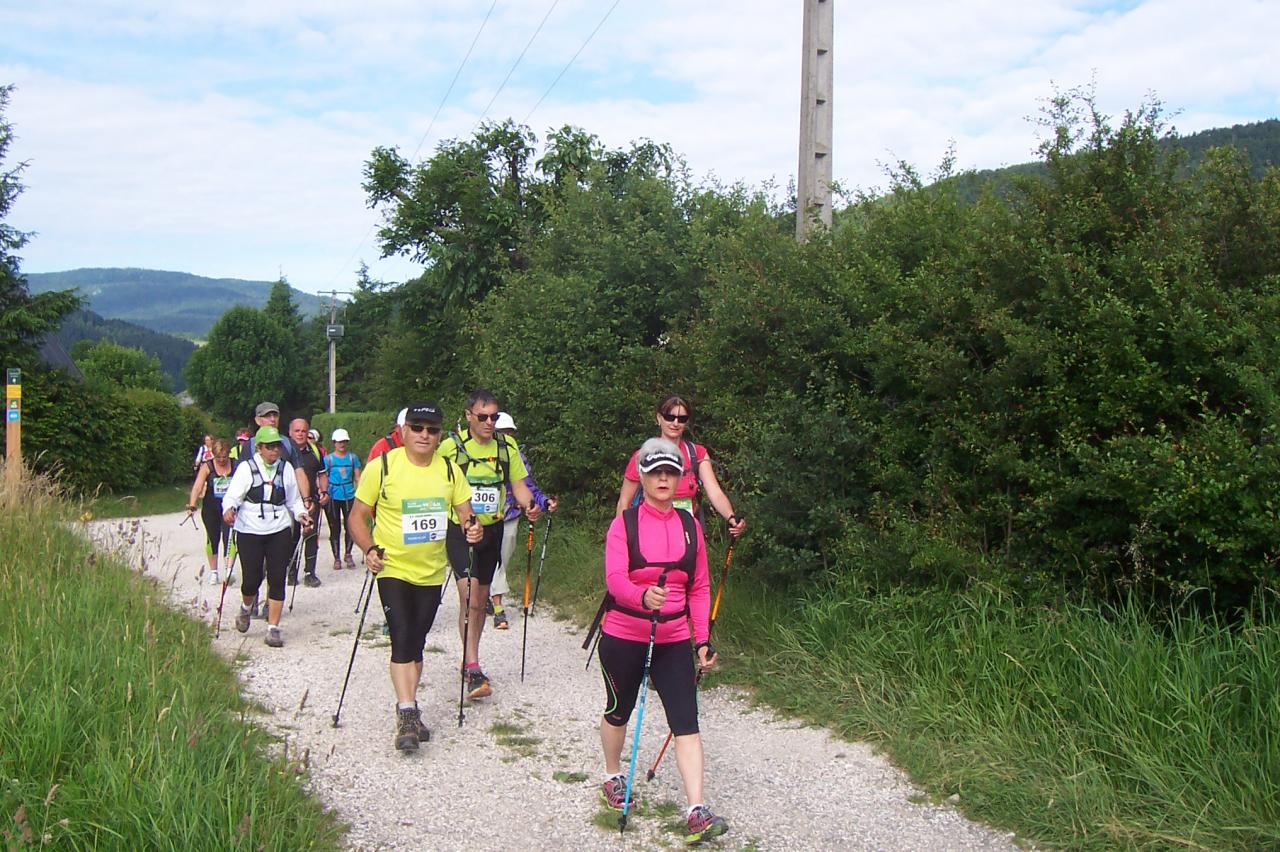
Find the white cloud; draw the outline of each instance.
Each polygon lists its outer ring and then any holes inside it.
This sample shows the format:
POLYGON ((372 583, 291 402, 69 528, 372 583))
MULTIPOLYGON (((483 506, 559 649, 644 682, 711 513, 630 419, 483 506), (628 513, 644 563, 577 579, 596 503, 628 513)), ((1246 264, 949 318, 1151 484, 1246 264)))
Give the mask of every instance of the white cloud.
MULTIPOLYGON (((357 259, 376 259, 370 231, 376 220, 359 187, 361 166, 374 145, 396 145, 408 156, 425 136, 424 156, 443 139, 467 135, 554 0, 499 1, 434 126, 429 123, 491 4, 482 0, 385 0, 364 4, 324 0, 197 2, 69 0, 0 9, 1 80, 20 84, 8 114, 20 137, 11 154, 32 161, 12 224, 41 232, 26 250, 26 268, 35 271, 86 265, 162 266, 211 275, 273 277, 279 266, 304 288, 346 284, 357 259)), ((1115 7, 1088 0, 963 0, 906 0, 893 4, 840 4, 836 10, 835 175, 847 187, 883 186, 882 165, 902 158, 928 175, 953 141, 960 166, 992 167, 1031 159, 1040 130, 1029 120, 1054 89, 1097 81, 1099 106, 1112 114, 1135 106, 1152 90, 1174 111, 1181 131, 1272 117, 1280 111, 1280 65, 1270 60, 1280 21, 1268 2, 1155 0, 1115 7)), ((529 121, 539 135, 564 123, 577 124, 616 148, 643 137, 670 143, 698 175, 784 186, 796 170, 801 4, 770 0, 622 2, 529 121)), ((524 118, 611 6, 599 0, 561 0, 487 116, 524 118)), ((402 262, 382 266, 386 278, 403 277, 413 266, 402 262)))

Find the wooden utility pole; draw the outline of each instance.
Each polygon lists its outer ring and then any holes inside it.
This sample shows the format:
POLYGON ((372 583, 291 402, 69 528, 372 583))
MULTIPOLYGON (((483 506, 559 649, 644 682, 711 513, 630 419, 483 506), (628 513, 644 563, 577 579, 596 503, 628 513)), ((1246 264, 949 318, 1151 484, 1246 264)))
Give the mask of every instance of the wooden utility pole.
MULTIPOLYGON (((344 335, 344 326, 336 323, 337 313, 337 297, 340 291, 333 290, 319 295, 330 295, 330 318, 326 330, 326 337, 328 341, 328 363, 329 397, 328 411, 333 414, 336 410, 336 341, 344 335)), ((342 296, 347 295, 347 291, 341 291, 342 296)))
POLYGON ((804 0, 802 51, 799 162, 797 185, 796 236, 799 241, 805 241, 815 220, 830 228, 832 221, 831 200, 833 127, 831 98, 833 86, 833 0, 804 0))

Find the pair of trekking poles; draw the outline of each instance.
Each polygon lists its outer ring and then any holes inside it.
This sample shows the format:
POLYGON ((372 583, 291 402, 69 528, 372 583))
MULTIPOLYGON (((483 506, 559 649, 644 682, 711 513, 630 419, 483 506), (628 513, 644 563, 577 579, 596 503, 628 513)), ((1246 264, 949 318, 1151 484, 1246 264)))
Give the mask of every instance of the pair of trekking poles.
MULTIPOLYGON (((650 671, 658 621, 659 612, 655 610, 650 619, 650 632, 642 676, 640 701, 638 707, 636 723, 633 733, 631 753, 622 811, 617 824, 621 833, 625 832, 638 753, 641 732, 646 705, 650 671)), ((708 624, 708 639, 714 629, 736 540, 731 539, 726 554, 708 624)), ((652 781, 673 737, 673 732, 669 731, 657 756, 648 771, 646 780, 652 781)), ((695 688, 700 684, 704 673, 700 668, 695 677, 695 688)), ((659 576, 658 587, 665 587, 667 571, 659 576)), ((600 643, 597 636, 596 647, 600 643)))
MULTIPOLYGON (((535 603, 545 562, 546 548, 551 529, 551 518, 549 514, 540 557, 536 582, 533 586, 533 598, 530 600, 530 579, 534 536, 533 523, 529 524, 524 604, 524 641, 527 645, 527 618, 535 603)), ((468 566, 464 578, 467 582, 467 594, 463 612, 463 660, 460 673, 460 685, 458 719, 458 726, 462 728, 465 718, 466 668, 465 658, 470 629, 470 606, 472 574, 474 563, 474 547, 469 547, 468 566)), ((357 609, 360 613, 360 618, 356 631, 355 638, 337 709, 333 717, 333 727, 338 727, 341 709, 349 681, 360 636, 375 585, 370 579, 373 574, 366 569, 360 595, 364 598, 363 607, 357 597, 357 609)), ((522 643, 521 679, 524 680, 525 666, 525 647, 522 643)), ((381 557, 386 552, 379 546, 377 550, 381 557)))

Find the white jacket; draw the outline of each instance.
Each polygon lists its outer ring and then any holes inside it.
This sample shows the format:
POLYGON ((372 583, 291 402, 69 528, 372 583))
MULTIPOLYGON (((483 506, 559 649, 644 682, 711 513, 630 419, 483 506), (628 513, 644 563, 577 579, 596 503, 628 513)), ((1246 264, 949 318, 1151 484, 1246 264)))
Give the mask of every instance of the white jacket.
POLYGON ((298 490, 297 479, 293 466, 282 458, 277 463, 282 469, 280 473, 283 480, 285 499, 283 507, 271 504, 271 478, 265 475, 266 466, 259 454, 255 453, 250 458, 237 465, 222 501, 223 514, 230 509, 237 509, 234 525, 235 532, 256 535, 268 535, 284 529, 291 529, 293 522, 304 514, 305 510, 298 490), (253 465, 257 466, 259 473, 265 480, 264 501, 261 505, 246 502, 246 497, 253 484, 253 465))

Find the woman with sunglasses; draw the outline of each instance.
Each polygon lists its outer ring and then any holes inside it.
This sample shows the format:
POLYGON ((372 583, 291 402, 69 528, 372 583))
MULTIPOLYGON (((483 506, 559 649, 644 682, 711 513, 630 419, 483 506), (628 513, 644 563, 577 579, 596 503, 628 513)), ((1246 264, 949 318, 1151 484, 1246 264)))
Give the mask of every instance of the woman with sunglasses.
MULTIPOLYGON (((660 437, 677 446, 686 463, 674 493, 674 506, 695 512, 700 487, 705 493, 705 499, 718 514, 728 522, 730 534, 736 538, 745 530, 746 521, 735 513, 733 505, 718 483, 707 448, 684 438, 690 417, 691 407, 685 399, 677 395, 669 395, 658 404, 655 415, 660 437)), ((640 489, 641 477, 637 464, 638 451, 630 459, 626 468, 615 514, 617 518, 635 502, 640 489)))

